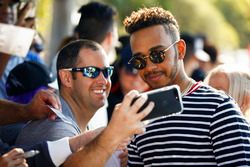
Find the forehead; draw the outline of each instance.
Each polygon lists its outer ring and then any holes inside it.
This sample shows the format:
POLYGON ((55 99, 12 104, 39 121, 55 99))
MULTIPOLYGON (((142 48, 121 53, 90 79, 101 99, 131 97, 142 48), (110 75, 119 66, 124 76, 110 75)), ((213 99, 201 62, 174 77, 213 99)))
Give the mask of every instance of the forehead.
POLYGON ((131 44, 131 48, 133 52, 134 53, 148 50, 154 47, 159 46, 167 46, 171 44, 171 38, 169 34, 167 34, 163 26, 164 25, 154 25, 137 31, 131 34, 130 42, 131 44))
POLYGON ((100 67, 109 66, 108 58, 104 50, 103 49, 99 50, 95 50, 88 48, 84 48, 80 49, 76 65, 79 67, 90 66, 95 66, 100 67))

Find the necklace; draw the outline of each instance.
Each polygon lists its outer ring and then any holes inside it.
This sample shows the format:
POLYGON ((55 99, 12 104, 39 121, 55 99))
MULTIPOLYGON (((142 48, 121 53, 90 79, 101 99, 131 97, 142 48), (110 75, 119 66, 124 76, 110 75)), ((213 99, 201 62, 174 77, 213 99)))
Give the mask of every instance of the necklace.
POLYGON ((188 86, 182 91, 181 92, 182 97, 186 95, 193 85, 194 84, 193 80, 189 80, 188 86))

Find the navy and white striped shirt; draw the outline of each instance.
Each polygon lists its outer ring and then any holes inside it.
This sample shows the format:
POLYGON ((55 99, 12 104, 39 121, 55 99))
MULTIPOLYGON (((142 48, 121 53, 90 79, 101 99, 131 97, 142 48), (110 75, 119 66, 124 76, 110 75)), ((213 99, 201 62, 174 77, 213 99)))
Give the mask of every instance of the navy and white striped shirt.
POLYGON ((250 127, 244 118, 235 102, 228 96, 200 83, 200 87, 198 89, 183 97, 183 103, 184 109, 182 113, 169 116, 165 118, 160 118, 147 126, 145 134, 136 136, 135 138, 128 147, 129 157, 128 162, 128 166, 200 166, 204 167, 219 166, 228 166, 232 167, 239 166, 250 166, 250 127))

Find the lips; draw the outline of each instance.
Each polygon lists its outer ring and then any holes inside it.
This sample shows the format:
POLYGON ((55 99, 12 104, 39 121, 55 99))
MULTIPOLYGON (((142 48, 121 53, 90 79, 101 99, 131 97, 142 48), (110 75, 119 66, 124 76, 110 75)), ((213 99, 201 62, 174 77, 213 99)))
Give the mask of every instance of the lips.
POLYGON ((161 72, 151 72, 153 73, 149 73, 145 75, 145 78, 149 81, 153 81, 153 82, 157 81, 161 78, 163 73, 161 72))
POLYGON ((100 89, 98 90, 93 90, 94 93, 99 94, 103 94, 105 91, 105 89, 100 89))

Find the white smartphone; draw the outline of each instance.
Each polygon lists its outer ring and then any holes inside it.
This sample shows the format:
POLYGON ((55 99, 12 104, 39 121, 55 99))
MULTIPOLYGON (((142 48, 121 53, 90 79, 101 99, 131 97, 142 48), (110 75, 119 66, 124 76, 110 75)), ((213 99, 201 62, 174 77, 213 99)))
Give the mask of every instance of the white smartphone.
MULTIPOLYGON (((176 113, 181 112, 183 109, 183 105, 180 91, 179 86, 175 85, 171 86, 168 86, 157 89, 150 91, 142 93, 143 95, 144 93, 148 95, 148 99, 145 103, 140 109, 139 112, 143 110, 149 103, 151 101, 153 101, 155 105, 153 109, 150 114, 143 119, 144 120, 150 120, 156 118, 165 116, 176 113)), ((137 97, 132 101, 131 105, 139 98, 137 97)))

